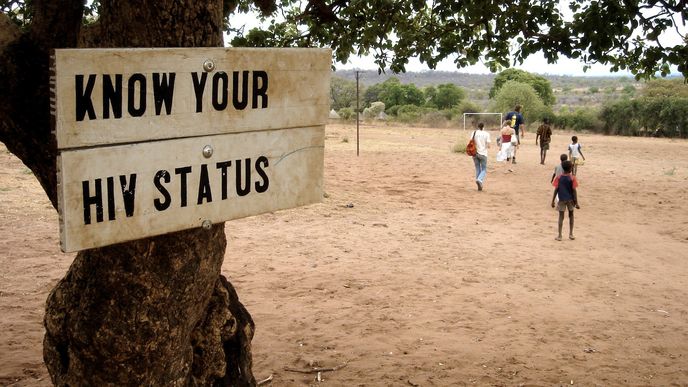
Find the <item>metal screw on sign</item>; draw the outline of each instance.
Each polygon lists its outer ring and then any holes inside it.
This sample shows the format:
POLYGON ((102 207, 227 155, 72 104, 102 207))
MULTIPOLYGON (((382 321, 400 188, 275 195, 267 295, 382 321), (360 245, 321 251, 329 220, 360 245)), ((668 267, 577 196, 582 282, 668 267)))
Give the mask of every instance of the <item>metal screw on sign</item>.
POLYGON ((210 230, 212 226, 212 222, 209 220, 204 220, 202 224, 202 228, 206 230, 210 230))
POLYGON ((203 63, 203 67, 206 72, 210 72, 214 70, 215 66, 214 62, 212 60, 208 59, 203 63))
POLYGON ((202 152, 205 158, 209 158, 211 157, 213 153, 213 148, 209 145, 205 145, 202 152))

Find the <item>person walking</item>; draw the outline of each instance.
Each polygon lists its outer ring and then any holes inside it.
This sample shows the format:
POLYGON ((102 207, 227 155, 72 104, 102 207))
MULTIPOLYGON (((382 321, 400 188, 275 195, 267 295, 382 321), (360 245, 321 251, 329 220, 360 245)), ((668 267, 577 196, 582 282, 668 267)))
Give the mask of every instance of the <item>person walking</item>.
POLYGON ((561 153, 560 158, 561 163, 556 166, 555 166, 553 174, 551 178, 551 183, 553 183, 554 179, 560 176, 564 173, 563 170, 563 163, 568 160, 568 158, 567 154, 562 154, 561 153))
POLYGON ((562 240, 563 223, 565 215, 565 211, 568 210, 569 222, 569 239, 574 240, 575 238, 573 233, 574 223, 574 209, 580 209, 578 202, 577 189, 578 183, 575 176, 571 174, 573 163, 568 160, 562 162, 563 171, 562 175, 554 179, 553 184, 554 188, 551 205, 554 209, 555 205, 555 198, 559 197, 559 201, 556 205, 559 213, 558 224, 558 236, 555 238, 558 242, 562 240))
POLYGON ((519 103, 514 107, 514 111, 508 112, 505 119, 510 121, 510 126, 514 129, 516 138, 516 144, 513 150, 513 156, 511 159, 511 163, 516 164, 515 158, 516 152, 520 143, 520 139, 525 136, 525 124, 524 118, 521 112, 522 107, 519 103))
MULTIPOLYGON (((503 122, 502 129, 501 129, 498 143, 500 144, 496 159, 499 162, 504 162, 505 164, 511 161, 515 147, 515 134, 514 129, 510 126, 510 122, 508 120, 503 122)), ((505 168, 505 173, 512 170, 505 168)))
POLYGON ((577 173, 577 168, 580 163, 581 165, 581 159, 585 160, 584 156, 581 149, 581 145, 578 141, 578 137, 574 135, 571 139, 572 143, 568 147, 569 154, 569 158, 573 165, 572 175, 573 173, 574 177, 577 173))
POLYGON ((541 163, 539 164, 545 165, 546 153, 550 146, 552 131, 547 118, 544 118, 542 124, 538 128, 535 141, 536 145, 538 145, 538 138, 540 141, 540 151, 541 163))
POLYGON ((483 191, 483 185, 487 170, 488 149, 490 146, 490 136, 488 132, 484 131, 484 125, 482 122, 478 124, 478 130, 474 131, 473 138, 476 148, 476 153, 473 157, 476 173, 475 181, 479 191, 483 191))

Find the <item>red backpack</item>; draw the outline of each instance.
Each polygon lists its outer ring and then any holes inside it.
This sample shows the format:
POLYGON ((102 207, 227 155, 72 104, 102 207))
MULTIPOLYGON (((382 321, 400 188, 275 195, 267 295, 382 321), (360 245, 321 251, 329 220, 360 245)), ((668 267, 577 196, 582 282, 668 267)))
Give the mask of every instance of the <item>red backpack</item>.
POLYGON ((475 134, 475 130, 474 132, 466 147, 466 154, 469 156, 474 156, 478 153, 477 152, 476 146, 474 140, 475 134))

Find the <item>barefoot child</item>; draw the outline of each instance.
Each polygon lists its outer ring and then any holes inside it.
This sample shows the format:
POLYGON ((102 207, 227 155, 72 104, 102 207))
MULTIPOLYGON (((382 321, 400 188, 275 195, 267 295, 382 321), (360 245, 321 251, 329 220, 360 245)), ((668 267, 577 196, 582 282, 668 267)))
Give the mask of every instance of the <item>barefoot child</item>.
POLYGON ((554 169, 554 171, 550 182, 553 183, 554 179, 558 177, 563 174, 563 162, 567 160, 568 156, 566 154, 562 154, 561 153, 560 158, 561 163, 557 165, 554 169))
POLYGON ((540 141, 540 154, 541 160, 540 164, 545 165, 546 154, 551 142, 552 131, 547 118, 544 118, 542 124, 538 127, 536 135, 535 144, 538 145, 538 138, 540 141))
POLYGON ((558 242, 562 240, 563 221, 565 216, 565 210, 568 210, 569 218, 569 239, 574 240, 573 230, 574 224, 574 208, 579 209, 577 198, 577 193, 576 189, 578 185, 576 177, 571 174, 573 165, 571 161, 567 160, 562 162, 564 173, 553 181, 554 189, 551 206, 555 208, 555 199, 558 195, 559 201, 557 205, 559 213, 558 224, 558 236, 555 238, 558 242))
POLYGON ((572 143, 568 147, 569 157, 573 165, 573 169, 572 172, 575 177, 577 171, 577 167, 580 162, 579 159, 586 160, 581 150, 581 146, 578 142, 577 136, 572 136, 572 143))

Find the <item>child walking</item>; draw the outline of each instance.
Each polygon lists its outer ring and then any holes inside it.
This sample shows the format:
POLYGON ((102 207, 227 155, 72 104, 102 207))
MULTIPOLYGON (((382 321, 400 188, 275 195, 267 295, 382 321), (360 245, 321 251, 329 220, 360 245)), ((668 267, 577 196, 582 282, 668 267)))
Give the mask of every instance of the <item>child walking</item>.
MULTIPOLYGON (((505 162, 505 164, 511 161, 511 160, 514 155, 515 144, 516 142, 515 131, 510 125, 509 121, 505 120, 501 129, 499 138, 500 148, 497 154, 496 160, 499 162, 505 162)), ((512 171, 511 169, 505 168, 505 173, 512 171)))
POLYGON ((558 235, 555 239, 558 241, 562 241, 562 235, 563 223, 565 215, 565 211, 568 210, 569 220, 569 240, 575 240, 573 232, 574 224, 574 208, 579 209, 577 198, 577 193, 576 189, 578 185, 576 177, 571 174, 573 163, 568 160, 562 162, 564 173, 555 179, 553 183, 554 189, 551 206, 555 208, 555 199, 558 195, 559 201, 557 205, 559 213, 558 224, 558 235))
POLYGON ((552 130, 549 124, 549 120, 545 117, 542 124, 538 127, 535 142, 538 146, 538 138, 540 141, 540 154, 541 160, 540 164, 544 165, 546 157, 547 150, 549 150, 551 139, 552 134, 552 130))
POLYGON ((572 143, 568 146, 569 156, 570 159, 573 164, 573 168, 572 172, 575 177, 577 171, 577 167, 580 162, 579 159, 586 160, 581 150, 581 146, 578 142, 577 136, 572 136, 572 143))
POLYGON ((567 160, 568 158, 567 154, 562 154, 561 153, 560 158, 561 163, 557 165, 554 169, 554 171, 550 182, 553 183, 554 179, 562 175, 563 173, 563 162, 567 160))

